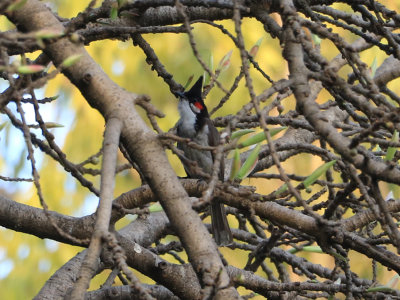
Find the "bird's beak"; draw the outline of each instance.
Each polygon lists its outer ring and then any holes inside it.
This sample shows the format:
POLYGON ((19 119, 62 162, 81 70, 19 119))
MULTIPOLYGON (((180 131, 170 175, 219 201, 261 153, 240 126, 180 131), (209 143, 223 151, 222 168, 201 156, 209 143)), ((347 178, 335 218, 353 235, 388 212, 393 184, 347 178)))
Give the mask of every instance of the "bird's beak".
POLYGON ((175 92, 175 96, 180 100, 183 98, 185 98, 185 93, 180 91, 176 91, 178 92, 175 92))

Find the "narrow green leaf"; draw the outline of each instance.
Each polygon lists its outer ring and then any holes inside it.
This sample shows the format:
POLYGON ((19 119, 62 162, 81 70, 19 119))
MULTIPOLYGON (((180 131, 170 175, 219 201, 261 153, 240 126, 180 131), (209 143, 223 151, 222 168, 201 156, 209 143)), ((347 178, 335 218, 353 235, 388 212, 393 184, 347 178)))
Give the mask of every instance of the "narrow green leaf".
POLYGON ((233 140, 241 137, 242 136, 246 135, 246 134, 254 132, 254 130, 250 129, 244 129, 236 131, 231 134, 231 140, 233 140))
MULTIPOLYGON (((309 176, 303 181, 303 184, 306 189, 318 179, 321 175, 326 173, 326 172, 330 167, 336 163, 336 159, 332 161, 328 162, 323 165, 319 167, 309 176)), ((285 183, 274 193, 277 195, 279 195, 286 191, 287 191, 288 187, 286 183, 285 183)))
POLYGON ((260 132, 256 134, 246 139, 246 140, 239 144, 240 147, 245 147, 253 145, 261 142, 267 139, 264 132, 260 132))
POLYGON ((288 129, 286 128, 288 127, 285 126, 281 127, 273 128, 269 129, 270 135, 272 137, 274 136, 283 130, 288 129))
POLYGON ((45 122, 45 124, 46 128, 50 129, 51 128, 61 128, 65 126, 63 125, 58 123, 52 122, 45 122))
POLYGON ((276 197, 277 196, 281 194, 286 191, 287 191, 288 187, 286 183, 284 183, 275 193, 276 197))
POLYGON ((118 4, 116 3, 114 3, 111 8, 110 13, 110 17, 113 21, 114 20, 118 18, 118 4))
POLYGON ((8 6, 6 10, 9 13, 14 11, 20 9, 26 4, 27 0, 18 0, 16 1, 15 1, 8 6))
MULTIPOLYGON (((241 147, 245 147, 262 142, 263 141, 266 139, 265 133, 264 132, 260 132, 250 137, 246 140, 242 142, 239 146, 241 147)), ((281 131, 287 128, 288 127, 281 127, 277 128, 273 128, 269 129, 270 135, 272 137, 281 131)))
POLYGON ((230 180, 233 180, 237 175, 240 169, 241 165, 240 154, 238 149, 237 148, 234 150, 234 154, 232 162, 230 177, 230 180))
POLYGON ((306 246, 300 249, 292 248, 288 250, 289 253, 294 254, 299 252, 300 251, 316 253, 324 253, 320 247, 318 246, 306 246))
POLYGON ((48 97, 49 99, 54 100, 55 100, 59 98, 59 95, 55 95, 55 96, 48 97))
POLYGON ((238 179, 242 180, 248 176, 254 168, 258 160, 258 156, 261 148, 261 144, 257 144, 257 145, 252 151, 240 169, 236 177, 238 179))
POLYGON ((44 70, 45 68, 44 66, 40 65, 22 65, 17 68, 17 73, 22 74, 31 74, 39 72, 44 70))
MULTIPOLYGON (((396 147, 388 147, 387 152, 385 157, 385 161, 391 161, 393 159, 397 149, 396 147)), ((398 142, 399 140, 399 133, 395 130, 391 140, 393 142, 398 142)))
POLYGON ((72 55, 68 57, 61 63, 61 67, 66 68, 67 68, 73 65, 81 59, 82 55, 83 54, 75 54, 77 55, 72 55))
POLYGON ((261 43, 263 39, 263 38, 264 37, 260 38, 250 50, 249 53, 252 57, 252 58, 256 58, 255 57, 257 54, 259 50, 261 43))
POLYGON ((220 72, 226 71, 229 67, 231 62, 231 58, 233 51, 231 50, 226 54, 225 54, 223 58, 219 62, 217 70, 220 70, 220 72))
POLYGON ((326 253, 318 246, 306 246, 301 249, 306 252, 317 253, 326 253))
POLYGON ((329 168, 335 164, 336 163, 336 159, 332 161, 328 162, 317 168, 311 175, 306 178, 303 182, 304 187, 306 188, 313 184, 319 177, 327 172, 329 168))
POLYGON ((161 205, 157 203, 158 204, 154 204, 149 207, 149 209, 150 213, 161 212, 163 211, 163 209, 161 205))
POLYGON ((389 292, 394 291, 394 292, 398 290, 396 290, 386 286, 375 286, 377 287, 372 287, 367 289, 366 292, 389 292))

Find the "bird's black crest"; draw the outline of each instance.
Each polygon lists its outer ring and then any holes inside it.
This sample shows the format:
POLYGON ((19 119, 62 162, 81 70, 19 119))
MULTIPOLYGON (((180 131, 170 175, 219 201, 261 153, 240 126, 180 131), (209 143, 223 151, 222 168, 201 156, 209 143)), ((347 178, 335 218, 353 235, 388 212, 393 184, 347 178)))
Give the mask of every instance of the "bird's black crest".
POLYGON ((201 100, 202 98, 202 90, 203 76, 200 76, 199 78, 189 91, 185 92, 185 95, 188 99, 193 100, 201 100))

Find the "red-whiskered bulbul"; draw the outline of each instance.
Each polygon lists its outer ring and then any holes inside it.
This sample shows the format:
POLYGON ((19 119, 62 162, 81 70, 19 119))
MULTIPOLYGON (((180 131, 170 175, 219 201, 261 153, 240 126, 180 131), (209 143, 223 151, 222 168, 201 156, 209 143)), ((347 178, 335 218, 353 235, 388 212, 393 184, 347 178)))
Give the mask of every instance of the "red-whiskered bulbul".
MULTIPOLYGON (((176 93, 179 98, 178 109, 180 114, 180 118, 177 125, 177 135, 184 138, 188 138, 200 145, 207 146, 217 146, 220 141, 220 135, 210 119, 208 112, 202 97, 202 86, 203 78, 202 75, 189 91, 176 93)), ((224 246, 231 244, 233 240, 231 231, 228 223, 224 206, 221 202, 214 198, 211 203, 212 232, 217 245, 224 246)), ((183 150, 185 157, 190 160, 197 162, 197 164, 205 173, 212 174, 214 156, 212 152, 203 150, 195 149, 182 142, 178 142, 178 148, 183 150)), ((190 167, 186 165, 185 161, 181 159, 188 177, 193 178, 203 179, 200 175, 195 173, 190 167)), ((224 164, 222 159, 220 169, 219 178, 222 182, 224 179, 224 164)))

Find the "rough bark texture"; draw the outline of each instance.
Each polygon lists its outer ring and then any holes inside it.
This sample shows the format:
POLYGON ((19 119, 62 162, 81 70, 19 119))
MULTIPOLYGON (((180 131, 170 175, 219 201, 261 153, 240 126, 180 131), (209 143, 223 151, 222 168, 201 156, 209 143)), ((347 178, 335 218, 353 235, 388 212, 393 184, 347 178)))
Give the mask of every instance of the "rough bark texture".
MULTIPOLYGON (((16 30, 0 33, 0 75, 9 86, 0 94, 1 113, 21 132, 25 142, 32 174, 30 179, 0 177, 4 181, 33 181, 42 209, 15 202, 2 190, 0 196, 0 225, 6 229, 83 247, 89 247, 66 263, 50 277, 34 299, 102 299, 108 297, 147 299, 240 299, 236 287, 243 287, 270 299, 332 298, 339 294, 349 299, 388 299, 400 297, 395 285, 380 281, 380 273, 400 272, 400 232, 398 228, 400 204, 387 189, 397 192, 400 181, 399 153, 400 101, 396 89, 387 84, 399 78, 400 40, 397 33, 400 27, 400 16, 378 1, 343 1, 347 10, 342 10, 332 1, 282 1, 136 0, 119 7, 116 1, 104 1, 95 8, 93 2, 73 19, 61 19, 39 0, 28 0, 18 7, 11 1, 0 2, 0 12, 16 25, 16 30), (87 52, 83 46, 102 39, 130 39, 144 54, 155 75, 162 77, 172 94, 182 90, 147 40, 146 33, 170 33, 187 35, 193 54, 211 79, 202 93, 207 96, 212 88, 217 88, 224 94, 210 114, 234 101, 244 101, 239 110, 213 120, 226 144, 215 147, 202 147, 171 132, 162 132, 155 117, 165 116, 155 108, 148 97, 131 93, 114 83, 87 52), (50 83, 54 76, 66 76, 91 107, 100 112, 106 123, 102 170, 97 173, 83 164, 72 162, 55 142, 49 126, 41 117, 41 105, 55 99, 36 99, 35 89, 50 83), (48 210, 42 191, 34 151, 41 151, 55 161, 81 185, 102 201, 96 214, 76 218, 48 210), (178 178, 167 160, 166 147, 185 160, 174 142, 203 151, 214 151, 218 154, 244 148, 238 160, 226 159, 225 178, 231 178, 228 182, 220 182, 216 168, 205 181, 178 178), (208 26, 232 42, 240 55, 240 65, 230 86, 220 76, 230 61, 225 60, 220 69, 213 70, 202 60, 193 30, 197 23, 208 26), (214 197, 225 204, 231 224, 234 216, 239 225, 232 229, 234 241, 230 247, 236 253, 248 253, 247 263, 241 269, 232 266, 221 254, 199 214, 208 212, 209 200, 214 197), (279 40, 282 62, 288 69, 288 75, 276 80, 254 56, 261 46, 245 47, 248 35, 242 24, 249 16, 261 24, 268 36, 279 40), (259 191, 232 175, 254 152, 231 134, 238 129, 253 129, 261 132, 263 140, 254 167, 247 175, 260 181, 259 191), (128 162, 140 175, 143 186, 120 195, 111 203, 116 173, 126 167, 116 166, 118 146, 128 162), (287 162, 296 160, 299 154, 312 156, 323 164, 335 161, 334 165, 308 177, 288 173, 287 162), (328 268, 312 258, 305 259, 297 254, 301 250, 322 253, 331 258, 335 266, 328 268), (95 291, 86 292, 90 279, 108 269, 113 270, 102 287, 95 291), (379 68, 368 67, 366 58, 371 47, 385 57, 379 68), (355 271, 352 252, 369 266, 372 280, 355 271), (113 226, 127 214, 139 215, 137 219, 117 232, 113 226), (36 120, 33 126, 26 121, 23 104, 32 105, 36 120), (158 284, 142 285, 131 269, 141 272, 158 284), (159 201, 164 212, 150 213, 146 205, 159 201), (99 190, 86 174, 97 175, 101 173, 102 181, 99 190), (286 126, 286 130, 278 139, 273 136, 273 126, 286 126), (330 60, 321 53, 329 46, 339 55, 330 60), (35 62, 27 60, 22 54, 42 50, 35 62), (143 108, 153 128, 149 127, 136 109, 135 104, 143 108), (21 55, 23 65, 10 64, 9 55, 21 55), (237 99, 236 94, 245 80, 246 99, 237 99), (38 37, 42 30, 63 33, 52 37, 38 37), (57 72, 49 73, 43 68, 51 62, 57 67, 57 72), (217 20, 232 20, 232 32, 217 20), (278 191, 269 188, 273 179, 282 185, 278 191), (258 95, 253 80, 266 86, 258 95), (350 33, 360 38, 351 44, 346 39, 350 33), (117 275, 125 286, 111 286, 117 275), (71 65, 64 64, 72 57, 80 57, 71 65), (168 235, 175 235, 179 241, 163 239, 168 235), (168 254, 180 263, 170 263, 168 254)), ((187 161, 190 167, 196 168, 196 162, 187 161)), ((269 56, 260 49, 258 56, 269 56)))

